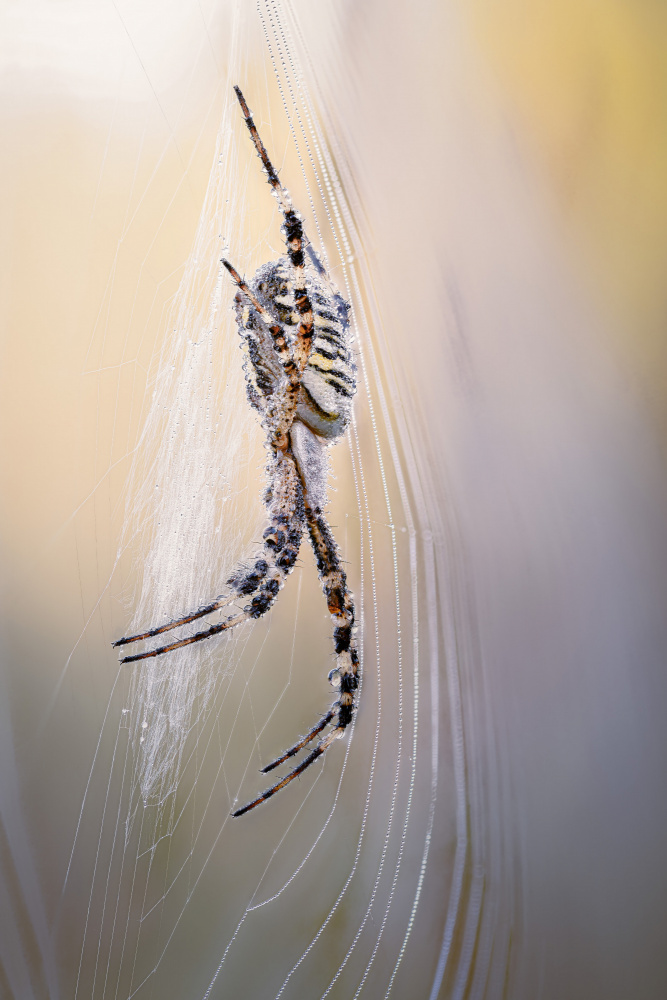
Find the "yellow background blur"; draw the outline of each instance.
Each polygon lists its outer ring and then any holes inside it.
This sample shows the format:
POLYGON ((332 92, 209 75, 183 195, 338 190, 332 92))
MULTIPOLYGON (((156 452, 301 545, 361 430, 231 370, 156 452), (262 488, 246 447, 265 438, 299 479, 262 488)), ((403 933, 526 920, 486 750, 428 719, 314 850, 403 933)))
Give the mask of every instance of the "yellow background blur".
POLYGON ((543 0, 470 0, 464 6, 480 48, 512 114, 517 137, 541 171, 568 232, 574 258, 588 278, 614 344, 622 350, 623 361, 659 423, 663 440, 667 440, 667 8, 657 0, 565 0, 556 4, 543 0))

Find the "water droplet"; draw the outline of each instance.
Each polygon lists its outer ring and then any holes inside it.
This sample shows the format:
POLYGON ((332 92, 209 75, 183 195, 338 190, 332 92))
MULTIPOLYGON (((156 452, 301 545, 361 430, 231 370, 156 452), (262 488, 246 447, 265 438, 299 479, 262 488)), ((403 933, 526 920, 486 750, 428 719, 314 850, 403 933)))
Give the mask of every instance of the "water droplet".
POLYGON ((341 678, 339 670, 335 668, 330 671, 328 675, 328 679, 331 685, 336 689, 340 688, 341 682, 341 678))

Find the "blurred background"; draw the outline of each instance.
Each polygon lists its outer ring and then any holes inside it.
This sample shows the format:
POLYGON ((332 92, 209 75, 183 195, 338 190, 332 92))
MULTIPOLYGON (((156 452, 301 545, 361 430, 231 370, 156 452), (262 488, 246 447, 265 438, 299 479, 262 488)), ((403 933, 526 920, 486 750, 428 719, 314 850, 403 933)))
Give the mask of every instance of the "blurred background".
MULTIPOLYGON (((486 1, 387 3, 65 2, 28 1, 0 11, 2 253, 2 671, 0 675, 1 994, 10 997, 193 995, 295 996, 382 997, 653 998, 667 994, 665 741, 666 443, 667 71, 662 49, 667 13, 655 2, 493 4, 486 1), (226 154, 215 143, 236 81, 241 83, 310 232, 355 308, 360 389, 351 439, 335 448, 331 514, 363 617, 364 687, 358 722, 349 746, 238 826, 229 809, 261 788, 255 771, 328 705, 328 622, 308 551, 270 619, 208 654, 206 710, 195 705, 182 774, 166 814, 141 805, 136 782, 136 691, 109 644, 128 629, 157 532, 139 532, 127 509, 141 444, 185 276, 196 272, 196 242, 213 182, 221 202, 241 188, 224 233, 248 271, 281 251, 279 220, 237 119, 226 154), (304 139, 311 121, 318 122, 320 159, 304 139)), ((262 438, 250 417, 233 432, 238 451, 230 510, 212 513, 232 534, 219 573, 245 552, 261 524, 262 438)), ((229 313, 225 383, 243 388, 229 313)), ((246 406, 227 393, 220 407, 246 406)))

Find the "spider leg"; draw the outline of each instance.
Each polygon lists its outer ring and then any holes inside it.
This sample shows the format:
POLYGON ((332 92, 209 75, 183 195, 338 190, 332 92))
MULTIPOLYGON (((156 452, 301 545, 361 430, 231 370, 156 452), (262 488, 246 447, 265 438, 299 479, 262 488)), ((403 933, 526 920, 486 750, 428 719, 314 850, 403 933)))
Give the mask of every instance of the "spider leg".
POLYGON ((328 725, 335 715, 335 709, 331 709, 309 732, 306 736, 301 738, 298 742, 269 764, 260 769, 261 773, 267 773, 275 768, 297 753, 313 739, 328 725))
POLYGON ((330 675, 330 681, 340 689, 340 697, 336 703, 338 728, 343 730, 351 723, 355 707, 355 693, 359 685, 359 661, 353 629, 355 621, 354 603, 347 585, 346 575, 341 566, 338 547, 324 515, 319 507, 311 507, 306 496, 306 519, 323 591, 334 627, 333 634, 336 657, 336 666, 330 675))
POLYGON ((129 663, 157 656, 208 638, 245 621, 251 616, 244 612, 236 616, 233 616, 223 622, 215 624, 208 629, 162 647, 136 654, 127 656, 121 659, 121 664, 129 663))
POLYGON ((303 509, 303 488, 291 453, 273 452, 270 468, 272 485, 268 494, 269 524, 263 535, 263 554, 250 568, 242 566, 226 581, 231 592, 193 613, 159 627, 116 641, 115 646, 151 637, 194 620, 235 601, 240 597, 254 595, 242 611, 202 631, 161 647, 122 658, 121 663, 128 663, 160 655, 193 643, 201 641, 244 622, 261 617, 269 610, 296 561, 305 525, 303 509))
MULTIPOLYGON (((308 352, 298 351, 295 344, 295 358, 291 353, 285 337, 283 328, 260 302, 247 284, 232 265, 224 257, 221 261, 238 287, 240 292, 251 304, 271 334, 273 344, 286 377, 285 382, 276 389, 272 397, 270 405, 262 407, 265 417, 267 427, 271 435, 271 441, 275 448, 285 451, 289 442, 289 433, 296 411, 301 385, 302 372, 308 359, 308 352)), ((307 343, 312 344, 312 335, 307 343)))
POLYGON ((301 372, 306 365, 312 344, 313 328, 313 310, 307 290, 304 262, 304 236, 302 220, 294 208, 289 194, 281 183, 258 133, 246 101, 239 87, 235 86, 234 90, 238 99, 250 134, 258 154, 266 171, 270 185, 276 197, 284 217, 284 230, 287 250, 294 274, 293 284, 295 297, 295 305, 300 317, 299 331, 294 346, 294 357, 301 372))
POLYGON ((355 618, 353 598, 347 586, 346 574, 341 566, 338 547, 320 506, 322 467, 318 465, 317 452, 324 447, 315 443, 315 455, 307 444, 308 436, 315 437, 297 422, 293 428, 300 427, 300 435, 292 434, 292 444, 299 473, 303 484, 306 520, 321 582, 333 623, 336 666, 329 676, 332 683, 341 693, 330 709, 309 732, 279 757, 261 769, 264 774, 280 765, 302 749, 330 723, 334 722, 334 728, 289 774, 252 801, 233 813, 234 818, 242 815, 268 799, 301 774, 324 753, 335 740, 341 737, 352 720, 355 709, 355 694, 359 685, 359 662, 353 630, 355 618))
POLYGON ((288 435, 296 409, 301 382, 301 370, 292 356, 284 334, 284 329, 261 304, 246 283, 231 264, 223 257, 222 262, 239 288, 239 292, 249 301, 270 332, 275 350, 286 377, 284 384, 275 390, 269 407, 263 406, 266 426, 271 435, 271 442, 276 449, 285 451, 289 442, 288 435))
POLYGON ((289 376, 293 368, 296 372, 296 367, 291 357, 282 327, 261 304, 233 266, 223 257, 221 261, 241 291, 251 303, 270 331, 276 351, 282 364, 289 376))
POLYGON ((321 509, 326 499, 326 445, 298 420, 291 431, 293 451, 303 487, 306 520, 320 580, 332 621, 336 666, 330 675, 330 681, 340 689, 340 696, 334 707, 337 708, 337 724, 342 730, 351 722, 355 707, 355 693, 359 685, 359 661, 354 634, 355 614, 353 598, 348 588, 346 575, 341 565, 337 543, 321 509))
POLYGON ((272 164, 265 147, 260 137, 245 99, 239 87, 235 85, 234 90, 242 110, 246 124, 257 152, 267 173, 269 182, 284 215, 294 211, 289 193, 281 184, 276 171, 272 164))
POLYGON ((172 621, 163 625, 146 631, 142 633, 120 638, 112 643, 112 647, 119 647, 119 646, 153 637, 198 619, 232 603, 234 595, 223 598, 221 597, 215 601, 193 613, 188 614, 180 619, 172 621))
POLYGON ((320 742, 302 762, 280 781, 266 790, 254 800, 232 813, 232 817, 238 817, 246 813, 271 797, 288 784, 295 778, 299 776, 326 751, 331 744, 343 735, 343 729, 337 727, 320 742))

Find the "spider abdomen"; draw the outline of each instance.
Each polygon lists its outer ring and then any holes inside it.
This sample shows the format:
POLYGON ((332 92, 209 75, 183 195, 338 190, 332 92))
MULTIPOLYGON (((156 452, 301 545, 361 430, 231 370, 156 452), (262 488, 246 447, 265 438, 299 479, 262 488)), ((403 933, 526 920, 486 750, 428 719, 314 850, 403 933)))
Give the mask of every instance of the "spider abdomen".
MULTIPOLYGON (((342 435, 349 421, 352 398, 356 390, 356 370, 350 350, 350 328, 348 318, 348 305, 342 297, 323 282, 313 268, 307 270, 307 289, 313 313, 312 345, 308 361, 302 375, 296 414, 318 437, 334 440, 342 435)), ((240 293, 237 297, 237 322, 248 358, 245 366, 248 396, 251 404, 261 411, 263 400, 272 395, 282 374, 270 332, 254 308, 240 293)), ((298 328, 299 314, 296 308, 290 261, 284 257, 259 268, 249 285, 259 302, 282 327, 287 341, 292 342, 298 328)))

